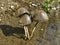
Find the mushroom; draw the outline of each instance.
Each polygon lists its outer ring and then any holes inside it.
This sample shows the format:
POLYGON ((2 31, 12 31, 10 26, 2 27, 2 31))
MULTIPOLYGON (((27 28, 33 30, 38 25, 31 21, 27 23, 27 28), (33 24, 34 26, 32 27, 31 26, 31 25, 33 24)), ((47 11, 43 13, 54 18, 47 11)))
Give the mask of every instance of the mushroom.
MULTIPOLYGON (((19 22, 21 23, 19 24, 22 24, 24 28, 25 32, 25 37, 27 37, 29 40, 30 38, 28 30, 28 27, 27 26, 31 24, 31 20, 29 15, 26 14, 22 16, 19 22)), ((26 39, 27 38, 25 38, 25 39, 26 39)))
POLYGON ((29 11, 25 8, 22 7, 17 10, 18 15, 16 16, 21 16, 25 14, 29 14, 29 11))
POLYGON ((35 14, 33 18, 35 21, 42 22, 48 21, 48 17, 46 12, 42 10, 41 10, 37 11, 37 12, 36 16, 35 14))
POLYGON ((36 10, 37 14, 33 16, 33 20, 37 22, 36 23, 33 29, 31 36, 32 37, 37 25, 39 22, 45 22, 49 20, 48 16, 46 12, 42 10, 38 10, 37 12, 36 10))

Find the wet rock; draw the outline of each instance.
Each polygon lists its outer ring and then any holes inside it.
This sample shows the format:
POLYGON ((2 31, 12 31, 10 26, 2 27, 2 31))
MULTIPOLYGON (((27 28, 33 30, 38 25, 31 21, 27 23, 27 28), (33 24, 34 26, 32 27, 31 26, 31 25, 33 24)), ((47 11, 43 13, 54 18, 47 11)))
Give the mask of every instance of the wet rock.
POLYGON ((56 38, 58 45, 60 45, 60 21, 58 19, 57 30, 56 35, 57 37, 56 38))
POLYGON ((55 24, 53 23, 51 23, 46 31, 45 38, 45 39, 51 43, 51 45, 58 45, 56 38, 55 32, 56 34, 56 28, 57 28, 55 24))

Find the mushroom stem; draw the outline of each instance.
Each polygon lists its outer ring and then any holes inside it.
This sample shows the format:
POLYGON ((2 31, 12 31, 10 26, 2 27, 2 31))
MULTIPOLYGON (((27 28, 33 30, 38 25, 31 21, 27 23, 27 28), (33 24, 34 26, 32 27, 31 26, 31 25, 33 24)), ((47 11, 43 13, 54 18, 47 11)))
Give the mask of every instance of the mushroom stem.
POLYGON ((32 38, 35 30, 37 28, 35 27, 34 27, 30 38, 32 38))
POLYGON ((29 32, 27 26, 24 26, 25 34, 26 37, 29 38, 29 32))
POLYGON ((36 22, 35 26, 34 27, 32 32, 31 37, 32 38, 37 25, 39 22, 36 22))

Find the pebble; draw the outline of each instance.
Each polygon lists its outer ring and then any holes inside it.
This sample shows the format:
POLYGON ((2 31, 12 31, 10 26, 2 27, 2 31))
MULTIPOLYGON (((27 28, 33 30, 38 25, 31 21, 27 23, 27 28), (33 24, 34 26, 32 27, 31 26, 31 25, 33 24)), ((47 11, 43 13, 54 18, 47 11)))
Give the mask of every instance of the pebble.
POLYGON ((5 8, 1 7, 2 10, 5 8))
POLYGON ((14 7, 12 4, 11 6, 12 10, 14 7))
POLYGON ((2 21, 1 17, 0 19, 0 23, 2 21))
POLYGON ((36 4, 32 4, 32 6, 37 7, 37 5, 36 4))
POLYGON ((45 30, 43 29, 42 27, 41 31, 45 30))

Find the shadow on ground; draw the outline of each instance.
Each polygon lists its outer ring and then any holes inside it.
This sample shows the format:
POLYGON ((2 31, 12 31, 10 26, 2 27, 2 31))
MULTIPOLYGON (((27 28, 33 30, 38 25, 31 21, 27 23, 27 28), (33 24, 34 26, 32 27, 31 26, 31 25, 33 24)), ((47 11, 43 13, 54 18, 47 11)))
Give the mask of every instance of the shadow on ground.
POLYGON ((17 27, 13 27, 9 25, 0 25, 0 28, 5 36, 14 36, 20 38, 22 38, 22 35, 24 35, 24 29, 22 28, 17 27), (13 34, 16 34, 20 36, 21 37, 19 37, 13 34))

